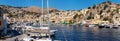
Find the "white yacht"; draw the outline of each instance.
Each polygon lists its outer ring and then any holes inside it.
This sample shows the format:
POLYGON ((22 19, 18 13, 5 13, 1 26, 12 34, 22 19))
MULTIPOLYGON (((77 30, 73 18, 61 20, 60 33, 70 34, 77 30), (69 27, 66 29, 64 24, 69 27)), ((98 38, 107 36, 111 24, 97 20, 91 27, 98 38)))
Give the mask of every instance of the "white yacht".
POLYGON ((118 29, 119 27, 119 25, 117 24, 113 24, 112 28, 118 29))
MULTIPOLYGON (((50 30, 50 20, 49 9, 48 0, 46 0, 47 6, 48 19, 48 25, 46 27, 42 26, 38 27, 26 26, 28 31, 30 31, 28 33, 28 37, 23 38, 24 41, 54 41, 51 39, 51 35, 53 35, 56 30, 50 30)), ((43 13, 43 0, 42 1, 42 15, 43 13)))
POLYGON ((95 25, 93 24, 89 24, 90 29, 91 28, 95 27, 95 25))
MULTIPOLYGON (((49 30, 49 28, 50 27, 38 27, 26 26, 26 30, 31 32, 35 32, 39 31, 40 32, 44 32, 41 30, 45 30, 48 31, 48 30, 51 32, 48 34, 45 35, 48 36, 50 35, 51 36, 55 35, 55 33, 57 30, 49 30)), ((44 36, 44 34, 42 33, 39 35, 44 36)))
POLYGON ((105 24, 99 24, 99 28, 105 28, 105 24))
POLYGON ((42 37, 37 35, 35 36, 30 35, 30 36, 25 37, 21 40, 26 41, 52 41, 52 39, 48 37, 42 37))

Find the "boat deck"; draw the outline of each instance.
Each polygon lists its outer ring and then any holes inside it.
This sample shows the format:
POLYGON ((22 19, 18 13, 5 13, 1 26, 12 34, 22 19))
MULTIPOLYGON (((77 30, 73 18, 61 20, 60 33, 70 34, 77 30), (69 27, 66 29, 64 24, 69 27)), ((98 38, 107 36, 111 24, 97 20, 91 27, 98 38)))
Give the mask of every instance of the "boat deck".
POLYGON ((33 30, 29 30, 29 32, 38 33, 44 33, 48 34, 49 32, 49 30, 47 29, 35 29, 33 30))

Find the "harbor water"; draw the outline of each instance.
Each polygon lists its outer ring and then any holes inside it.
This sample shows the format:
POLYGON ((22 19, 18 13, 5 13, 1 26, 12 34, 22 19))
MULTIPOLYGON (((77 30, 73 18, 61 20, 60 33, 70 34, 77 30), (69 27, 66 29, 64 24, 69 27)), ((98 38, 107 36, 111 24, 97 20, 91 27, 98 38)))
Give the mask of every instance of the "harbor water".
POLYGON ((56 32, 54 37, 51 37, 55 40, 68 41, 120 41, 120 29, 118 28, 119 29, 105 28, 92 27, 88 28, 90 27, 86 27, 78 25, 66 25, 60 24, 62 25, 51 25, 51 29, 55 29, 59 30, 56 32))

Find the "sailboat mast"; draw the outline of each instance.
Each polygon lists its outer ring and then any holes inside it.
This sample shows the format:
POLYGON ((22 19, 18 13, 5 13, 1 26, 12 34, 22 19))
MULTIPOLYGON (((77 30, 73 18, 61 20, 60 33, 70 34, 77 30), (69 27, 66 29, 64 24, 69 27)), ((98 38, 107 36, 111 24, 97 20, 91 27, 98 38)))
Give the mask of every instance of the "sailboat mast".
POLYGON ((48 15, 47 13, 48 17, 48 22, 49 34, 49 39, 50 37, 50 20, 49 9, 49 5, 48 0, 46 0, 47 2, 47 11, 48 15))
POLYGON ((43 20, 41 19, 42 20, 41 23, 43 24, 44 23, 43 19, 44 21, 43 9, 43 0, 42 1, 42 16, 43 20))

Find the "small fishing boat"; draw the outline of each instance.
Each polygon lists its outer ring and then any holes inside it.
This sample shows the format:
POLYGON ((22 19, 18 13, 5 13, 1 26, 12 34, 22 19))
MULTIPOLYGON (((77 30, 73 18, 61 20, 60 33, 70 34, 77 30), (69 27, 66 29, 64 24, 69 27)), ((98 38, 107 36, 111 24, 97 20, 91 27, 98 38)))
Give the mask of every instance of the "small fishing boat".
POLYGON ((105 28, 105 24, 99 24, 99 26, 98 24, 99 28, 105 28))
POLYGON ((108 24, 104 26, 107 28, 110 28, 110 25, 108 24))
POLYGON ((91 28, 96 26, 93 24, 89 24, 90 29, 91 28))
POLYGON ((119 28, 119 25, 115 24, 114 24, 112 28, 117 29, 119 28))

